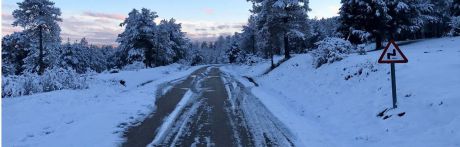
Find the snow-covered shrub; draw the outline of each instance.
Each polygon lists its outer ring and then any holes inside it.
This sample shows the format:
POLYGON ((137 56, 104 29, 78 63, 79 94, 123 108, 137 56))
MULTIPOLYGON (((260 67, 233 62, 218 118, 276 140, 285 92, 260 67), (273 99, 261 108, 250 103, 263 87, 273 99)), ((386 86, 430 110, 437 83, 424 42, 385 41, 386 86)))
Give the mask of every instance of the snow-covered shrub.
POLYGON ((35 73, 27 73, 18 76, 14 75, 10 76, 2 76, 2 97, 12 97, 32 94, 57 90, 68 89, 83 89, 88 87, 85 76, 77 74, 74 70, 70 70, 59 68, 50 69, 45 71, 43 75, 39 75, 35 73))
POLYGON ((247 54, 245 57, 243 62, 241 63, 248 65, 254 65, 252 64, 258 63, 262 61, 263 61, 265 60, 261 57, 255 54, 247 54))
POLYGON ((189 65, 193 66, 201 64, 204 62, 204 57, 202 55, 198 54, 194 54, 191 60, 191 64, 189 65))
POLYGON ((239 61, 236 60, 240 60, 241 61, 242 52, 241 50, 236 43, 234 44, 226 51, 226 55, 228 59, 229 63, 234 63, 239 61))
POLYGON ((352 80, 350 79, 364 80, 370 75, 373 73, 377 72, 379 68, 378 66, 382 66, 381 65, 372 60, 368 60, 365 62, 359 63, 354 65, 343 68, 343 72, 342 75, 344 75, 344 80, 352 80))
POLYGON ((34 93, 38 91, 41 91, 41 87, 37 87, 37 84, 38 86, 40 82, 36 77, 35 79, 35 74, 23 74, 25 75, 18 76, 14 75, 8 76, 2 76, 2 97, 16 96, 33 94, 34 93))
MULTIPOLYGON (((23 75, 18 77, 19 83, 18 87, 19 86, 23 87, 21 88, 20 89, 19 94, 26 95, 28 95, 41 92, 43 91, 43 86, 39 86, 41 82, 40 77, 39 79, 38 75, 30 73, 27 73, 23 75), (21 84, 22 83, 24 84, 21 84)), ((13 88, 12 90, 14 90, 13 88)))
POLYGON ((355 35, 360 38, 361 41, 365 42, 369 40, 371 38, 372 34, 368 32, 361 30, 354 30, 353 29, 352 34, 355 35))
POLYGON ((46 70, 41 79, 43 90, 45 92, 64 89, 82 89, 87 88, 86 80, 85 77, 79 77, 81 76, 74 71, 76 70, 68 70, 60 68, 53 68, 55 69, 46 70))
POLYGON ((365 48, 366 46, 366 44, 359 44, 357 47, 356 52, 360 55, 366 55, 367 53, 365 48))
POLYGON ((452 17, 450 24, 449 24, 451 28, 451 31, 449 33, 450 36, 460 36, 460 16, 456 16, 452 17))
POLYGON ((342 60, 343 59, 349 54, 352 52, 353 46, 350 42, 340 38, 329 37, 325 39, 316 43, 315 43, 318 47, 314 50, 312 51, 313 59, 314 59, 313 64, 315 68, 319 68, 322 65, 327 63, 331 63, 342 60))
POLYGON ((133 63, 125 66, 124 68, 123 66, 123 70, 133 71, 141 69, 144 69, 146 67, 144 63, 140 61, 137 61, 133 63))

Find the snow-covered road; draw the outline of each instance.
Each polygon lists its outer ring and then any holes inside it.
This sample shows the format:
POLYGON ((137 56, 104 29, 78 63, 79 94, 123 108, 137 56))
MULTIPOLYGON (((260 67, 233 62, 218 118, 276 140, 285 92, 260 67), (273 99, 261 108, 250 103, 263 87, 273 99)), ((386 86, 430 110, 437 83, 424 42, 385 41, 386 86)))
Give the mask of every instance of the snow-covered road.
POLYGON ((293 136, 256 98, 249 93, 249 91, 226 74, 221 72, 218 67, 208 67, 197 70, 186 79, 175 83, 172 88, 164 87, 168 91, 156 101, 157 110, 153 114, 138 125, 128 129, 125 136, 127 139, 123 146, 233 146, 298 146, 293 136))

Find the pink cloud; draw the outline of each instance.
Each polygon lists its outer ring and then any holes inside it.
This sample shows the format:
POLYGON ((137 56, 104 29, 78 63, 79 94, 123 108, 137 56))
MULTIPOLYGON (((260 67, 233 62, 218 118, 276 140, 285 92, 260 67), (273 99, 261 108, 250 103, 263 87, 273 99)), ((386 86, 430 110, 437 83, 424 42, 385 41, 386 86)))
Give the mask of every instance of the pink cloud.
POLYGON ((2 19, 5 20, 13 20, 13 16, 11 14, 7 13, 2 13, 2 19))
MULTIPOLYGON (((88 12, 81 12, 83 13, 67 16, 63 15, 63 22, 60 22, 62 42, 66 42, 68 37, 72 41, 79 40, 83 37, 86 37, 90 43, 98 45, 106 44, 111 45, 118 45, 115 41, 118 35, 123 32, 123 28, 118 25, 125 19, 126 16, 119 14, 88 12)), ((182 24, 183 30, 189 38, 195 41, 207 40, 208 41, 215 40, 220 35, 229 35, 241 30, 241 27, 246 23, 222 23, 214 22, 192 21, 185 21, 177 20, 182 24)), ((10 13, 3 12, 2 15, 3 19, 2 24, 2 36, 23 30, 19 27, 14 27, 11 25, 14 19, 10 13)), ((205 9, 206 14, 213 14, 215 10, 211 9, 205 9)))
POLYGON ((204 13, 210 15, 214 14, 215 10, 211 8, 204 8, 203 11, 204 13))
POLYGON ((12 33, 21 31, 22 29, 18 27, 8 26, 3 25, 2 30, 2 37, 7 35, 12 34, 12 33))
POLYGON ((64 42, 68 38, 71 40, 78 40, 85 36, 89 41, 90 43, 98 45, 104 45, 102 44, 111 45, 116 45, 115 41, 118 34, 122 32, 123 28, 118 25, 121 21, 120 19, 125 19, 114 15, 95 15, 90 17, 86 12, 80 15, 75 15, 64 18, 64 21, 60 25, 62 30, 61 35, 64 42))
POLYGON ((2 12, 2 37, 6 35, 13 34, 11 33, 17 32, 23 30, 19 27, 16 27, 12 26, 12 24, 14 20, 13 16, 9 13, 2 12))
POLYGON ((118 20, 123 20, 125 19, 125 15, 119 14, 112 13, 114 14, 109 13, 105 13, 91 12, 84 12, 83 15, 88 16, 99 18, 113 19, 118 20))

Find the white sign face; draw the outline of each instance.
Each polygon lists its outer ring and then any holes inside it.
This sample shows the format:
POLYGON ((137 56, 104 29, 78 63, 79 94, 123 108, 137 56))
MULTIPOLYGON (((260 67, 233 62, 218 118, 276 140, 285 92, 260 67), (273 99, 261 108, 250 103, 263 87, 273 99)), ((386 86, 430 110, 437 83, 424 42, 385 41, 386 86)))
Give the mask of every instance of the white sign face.
POLYGON ((407 63, 408 61, 406 57, 399 48, 393 40, 391 40, 387 45, 382 54, 378 62, 381 63, 407 63))
POLYGON ((404 60, 400 53, 393 47, 391 48, 393 49, 390 48, 385 55, 387 56, 385 57, 384 57, 383 61, 389 61, 400 60, 404 60))

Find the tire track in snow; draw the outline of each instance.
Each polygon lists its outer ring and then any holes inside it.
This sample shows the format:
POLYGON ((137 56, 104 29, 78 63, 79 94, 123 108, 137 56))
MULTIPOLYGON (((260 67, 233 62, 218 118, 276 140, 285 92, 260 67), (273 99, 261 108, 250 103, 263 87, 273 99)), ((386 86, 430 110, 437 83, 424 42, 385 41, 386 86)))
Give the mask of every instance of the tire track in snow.
MULTIPOLYGON (((189 77, 193 77, 193 79, 187 87, 174 86, 165 96, 172 91, 177 91, 178 89, 187 90, 186 97, 181 100, 178 104, 169 118, 159 124, 154 131, 148 131, 138 132, 140 135, 148 133, 153 136, 149 142, 143 145, 133 145, 136 146, 165 146, 284 146, 298 146, 293 136, 276 117, 274 117, 260 101, 250 93, 250 89, 246 88, 232 78, 215 67, 209 67, 199 71, 189 77)), ((162 99, 169 100, 168 96, 162 99)), ((151 118, 155 120, 155 115, 151 118)))
MULTIPOLYGON (((175 85, 168 91, 163 95, 159 96, 155 103, 156 109, 150 116, 145 119, 138 125, 132 126, 125 131, 124 136, 126 140, 121 146, 126 147, 132 147, 145 146, 152 142, 155 137, 159 127, 163 124, 163 120, 171 113, 172 113, 178 103, 191 86, 200 76, 203 72, 208 69, 205 67, 201 68, 194 72, 183 81, 178 81, 176 85, 175 85)), ((162 94, 164 90, 159 89, 157 93, 162 94)))

